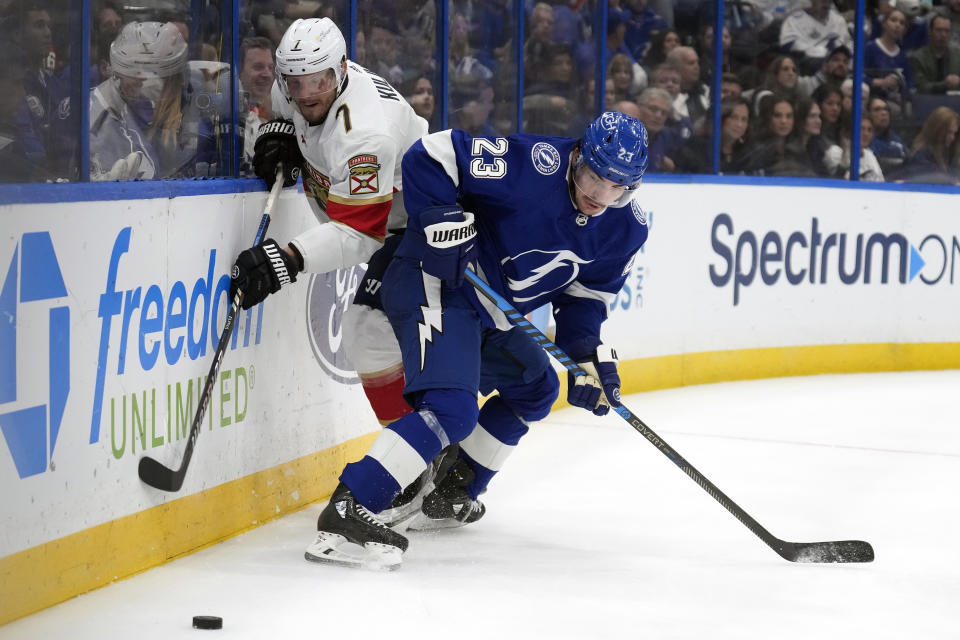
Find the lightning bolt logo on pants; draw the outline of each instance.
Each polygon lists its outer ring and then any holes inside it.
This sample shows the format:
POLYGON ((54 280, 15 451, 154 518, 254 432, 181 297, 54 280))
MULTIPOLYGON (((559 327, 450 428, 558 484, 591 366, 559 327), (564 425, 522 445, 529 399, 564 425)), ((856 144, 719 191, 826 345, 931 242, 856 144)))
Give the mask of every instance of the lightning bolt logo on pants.
POLYGON ((433 341, 433 330, 440 334, 443 332, 441 298, 441 280, 426 273, 422 273, 423 288, 426 304, 420 305, 422 321, 418 323, 421 361, 420 371, 424 371, 426 343, 433 341))

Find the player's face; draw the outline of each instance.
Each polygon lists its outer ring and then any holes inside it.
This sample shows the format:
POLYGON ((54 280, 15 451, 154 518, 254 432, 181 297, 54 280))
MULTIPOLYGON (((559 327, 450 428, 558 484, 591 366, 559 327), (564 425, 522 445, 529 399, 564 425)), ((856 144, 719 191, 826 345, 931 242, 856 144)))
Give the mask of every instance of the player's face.
POLYGON ((597 215, 613 204, 625 193, 626 187, 618 184, 608 179, 603 178, 596 173, 585 163, 581 163, 579 167, 574 171, 573 177, 575 189, 575 203, 580 211, 588 216, 597 215))
POLYGON ((313 74, 298 76, 285 75, 284 78, 290 95, 301 114, 311 125, 317 125, 323 121, 337 96, 336 92, 337 86, 336 76, 333 69, 328 69, 313 74))

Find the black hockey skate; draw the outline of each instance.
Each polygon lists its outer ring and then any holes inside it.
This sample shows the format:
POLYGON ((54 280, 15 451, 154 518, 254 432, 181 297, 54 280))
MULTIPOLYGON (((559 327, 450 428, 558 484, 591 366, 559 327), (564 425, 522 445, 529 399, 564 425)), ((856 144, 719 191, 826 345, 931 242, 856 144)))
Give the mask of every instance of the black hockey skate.
POLYGON ((447 473, 450 467, 457 459, 459 447, 456 443, 442 450, 421 475, 400 493, 389 508, 378 513, 377 517, 389 527, 400 533, 406 530, 412 519, 420 513, 424 498, 434 490, 438 479, 447 473))
POLYGON ((471 499, 465 488, 473 481, 475 474, 466 461, 458 458, 438 483, 435 489, 424 498, 420 515, 409 523, 409 528, 415 530, 429 530, 458 527, 475 522, 485 514, 485 507, 480 501, 471 499))
POLYGON ((374 514, 357 502, 347 486, 340 483, 319 517, 317 525, 318 531, 316 540, 306 549, 305 559, 315 562, 324 562, 377 569, 391 570, 399 567, 402 560, 402 553, 409 547, 407 538, 391 529, 374 514))

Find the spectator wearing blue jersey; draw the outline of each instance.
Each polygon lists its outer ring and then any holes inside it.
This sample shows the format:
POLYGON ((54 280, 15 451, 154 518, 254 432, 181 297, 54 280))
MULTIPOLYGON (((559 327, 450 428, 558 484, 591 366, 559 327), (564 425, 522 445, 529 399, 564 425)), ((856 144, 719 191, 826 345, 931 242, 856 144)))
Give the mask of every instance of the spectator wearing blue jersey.
POLYGON ((396 568, 409 541, 379 516, 448 444, 460 445, 425 496, 411 529, 454 527, 477 522, 486 512, 478 498, 501 469, 532 423, 545 417, 559 393, 559 381, 543 349, 465 282, 464 269, 469 267, 523 314, 551 302, 556 323, 555 343, 582 366, 588 375, 568 378, 567 401, 600 416, 620 404, 620 383, 614 351, 599 338, 609 304, 620 290, 647 235, 646 215, 635 199, 647 162, 647 134, 641 122, 617 112, 605 112, 587 127, 581 139, 516 134, 506 138, 474 138, 457 129, 430 134, 413 145, 403 157, 404 203, 411 221, 383 279, 382 301, 402 349, 406 384, 404 392, 415 410, 384 428, 362 460, 348 464, 318 522, 318 536, 307 552, 309 559, 326 562, 396 568), (490 396, 478 411, 477 392, 490 396))
POLYGON ((885 175, 891 174, 903 164, 908 154, 907 146, 898 134, 892 128, 890 108, 885 99, 878 97, 872 97, 864 111, 864 116, 870 119, 874 127, 873 139, 869 147, 880 163, 885 175))
POLYGON ((885 17, 882 23, 882 33, 866 45, 864 55, 864 68, 867 75, 871 76, 869 82, 872 93, 882 96, 902 106, 909 90, 913 88, 913 79, 907 57, 899 42, 903 36, 906 26, 906 17, 902 11, 893 8, 885 17))
POLYGON ((644 59, 655 35, 669 29, 669 24, 648 5, 648 0, 626 0, 622 12, 626 24, 625 43, 628 50, 632 53, 634 60, 638 61, 644 59))

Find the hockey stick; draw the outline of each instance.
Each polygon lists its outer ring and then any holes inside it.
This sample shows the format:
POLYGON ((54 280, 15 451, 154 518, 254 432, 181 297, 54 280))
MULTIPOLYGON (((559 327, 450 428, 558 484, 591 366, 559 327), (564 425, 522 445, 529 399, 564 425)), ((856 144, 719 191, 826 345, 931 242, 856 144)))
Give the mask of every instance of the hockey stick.
MULTIPOLYGON (((855 540, 804 543, 786 541, 775 537, 705 477, 625 406, 613 407, 616 412, 728 511, 783 558, 792 562, 817 563, 836 563, 871 562, 874 558, 873 548, 868 542, 855 540)), ((577 377, 588 373, 551 341, 474 272, 469 268, 465 270, 466 279, 482 294, 497 306, 515 326, 523 330, 562 365, 577 377)))
MULTIPOLYGON (((157 489, 170 492, 177 492, 182 486, 209 403, 210 397, 218 375, 222 360, 234 329, 234 323, 241 305, 243 293, 240 289, 236 291, 225 321, 223 332, 218 343, 210 369, 202 392, 198 399, 198 407, 191 427, 181 463, 176 470, 169 468, 153 458, 145 456, 140 459, 138 469, 139 478, 145 483, 157 489)), ((261 241, 270 223, 270 215, 283 184, 282 168, 278 168, 276 179, 267 199, 253 245, 257 246, 261 241)))

